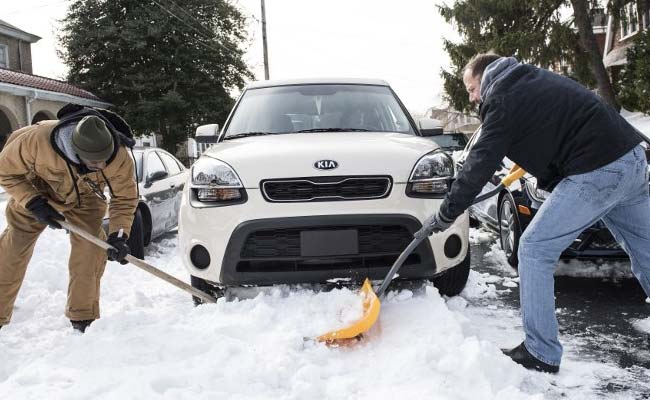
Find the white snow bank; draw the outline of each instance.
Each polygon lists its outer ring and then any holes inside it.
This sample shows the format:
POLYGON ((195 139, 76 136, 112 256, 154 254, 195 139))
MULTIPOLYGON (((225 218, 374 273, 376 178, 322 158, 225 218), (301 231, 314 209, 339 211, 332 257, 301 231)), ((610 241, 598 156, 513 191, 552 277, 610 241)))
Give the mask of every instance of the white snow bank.
POLYGON ((622 110, 621 115, 632 125, 648 137, 650 137, 650 115, 647 115, 640 112, 631 112, 626 110, 622 110))
MULTIPOLYGON (((374 399, 415 398, 455 399, 542 399, 545 387, 528 387, 532 373, 524 370, 505 357, 494 343, 464 333, 462 325, 467 318, 450 309, 434 287, 428 286, 417 293, 406 291, 391 294, 383 304, 379 323, 364 340, 349 348, 332 348, 303 340, 344 324, 359 316, 360 302, 355 292, 345 289, 319 293, 304 289, 274 288, 251 299, 193 307, 187 294, 133 267, 109 263, 102 285, 102 318, 94 323, 84 335, 74 334, 63 314, 67 284, 66 261, 69 248, 66 234, 48 229, 39 240, 18 300, 12 323, 0 330, 0 399, 25 399, 55 398, 96 399, 374 399)), ((149 262, 179 277, 186 276, 175 248, 175 238, 163 240, 150 254, 149 262)), ((0 228, 5 224, 2 212, 0 228)))
POLYGON ((648 318, 635 321, 633 324, 635 328, 639 330, 650 334, 650 317, 648 317, 648 318))
POLYGON ((469 240, 471 244, 477 244, 489 242, 495 239, 495 235, 494 233, 483 228, 470 228, 469 233, 469 240))

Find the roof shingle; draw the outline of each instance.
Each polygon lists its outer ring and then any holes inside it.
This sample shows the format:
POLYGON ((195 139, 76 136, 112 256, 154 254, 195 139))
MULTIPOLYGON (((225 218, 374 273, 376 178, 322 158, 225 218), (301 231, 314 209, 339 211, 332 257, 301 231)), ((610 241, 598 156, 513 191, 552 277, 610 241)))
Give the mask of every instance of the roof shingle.
POLYGON ((103 101, 90 92, 77 87, 66 82, 53 79, 11 70, 0 68, 0 82, 26 87, 48 91, 62 93, 82 98, 98 101, 103 101))

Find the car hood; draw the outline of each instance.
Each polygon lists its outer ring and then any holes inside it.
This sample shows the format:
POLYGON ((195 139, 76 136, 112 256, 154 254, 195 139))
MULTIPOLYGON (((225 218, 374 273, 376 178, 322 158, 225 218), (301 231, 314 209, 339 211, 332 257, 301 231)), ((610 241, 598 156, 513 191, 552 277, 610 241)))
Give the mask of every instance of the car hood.
POLYGON ((407 181, 416 162, 424 155, 438 148, 436 144, 426 138, 406 134, 379 132, 329 132, 325 133, 305 133, 258 136, 229 140, 214 145, 203 155, 224 161, 234 168, 246 188, 259 188, 259 182, 265 179, 322 176, 375 175, 391 175, 395 183, 403 183, 407 181), (332 160, 338 162, 338 167, 330 170, 319 170, 313 165, 320 160, 332 160))

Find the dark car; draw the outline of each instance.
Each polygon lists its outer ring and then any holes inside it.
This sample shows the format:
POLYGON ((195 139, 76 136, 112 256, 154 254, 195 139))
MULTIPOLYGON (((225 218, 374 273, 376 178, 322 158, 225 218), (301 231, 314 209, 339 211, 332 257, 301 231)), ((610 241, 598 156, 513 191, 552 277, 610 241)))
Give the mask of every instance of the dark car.
MULTIPOLYGON (((144 248, 155 238, 175 228, 178 224, 178 217, 183 188, 187 177, 188 171, 181 162, 169 153, 159 148, 134 148, 133 153, 136 166, 139 195, 139 202, 128 242, 132 255, 139 258, 144 258, 144 248)), ((104 228, 108 228, 108 214, 104 220, 104 228)))
MULTIPOLYGON (((497 195, 474 205, 469 208, 471 218, 496 231, 499 235, 499 242, 507 257, 509 264, 516 268, 518 264, 517 253, 520 237, 550 193, 538 188, 536 179, 528 174, 497 195)), ((563 252, 561 258, 593 259, 628 259, 627 255, 612 236, 610 232, 602 221, 599 221, 582 232, 578 238, 563 252)), ((481 192, 485 193, 495 188, 507 174, 513 162, 506 158, 502 163, 502 168, 496 172, 481 192)), ((480 127, 474 134, 463 152, 456 160, 457 166, 460 171, 469 150, 480 135, 480 127)))

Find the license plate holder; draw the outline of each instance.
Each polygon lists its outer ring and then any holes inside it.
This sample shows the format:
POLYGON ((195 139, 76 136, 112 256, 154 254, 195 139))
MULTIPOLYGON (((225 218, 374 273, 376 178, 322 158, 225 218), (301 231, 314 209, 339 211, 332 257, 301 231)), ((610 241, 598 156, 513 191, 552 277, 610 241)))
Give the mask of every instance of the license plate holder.
POLYGON ((300 235, 301 249, 301 257, 319 257, 349 255, 356 255, 359 253, 358 238, 358 230, 354 229, 346 230, 333 230, 311 231, 301 231, 300 235))

